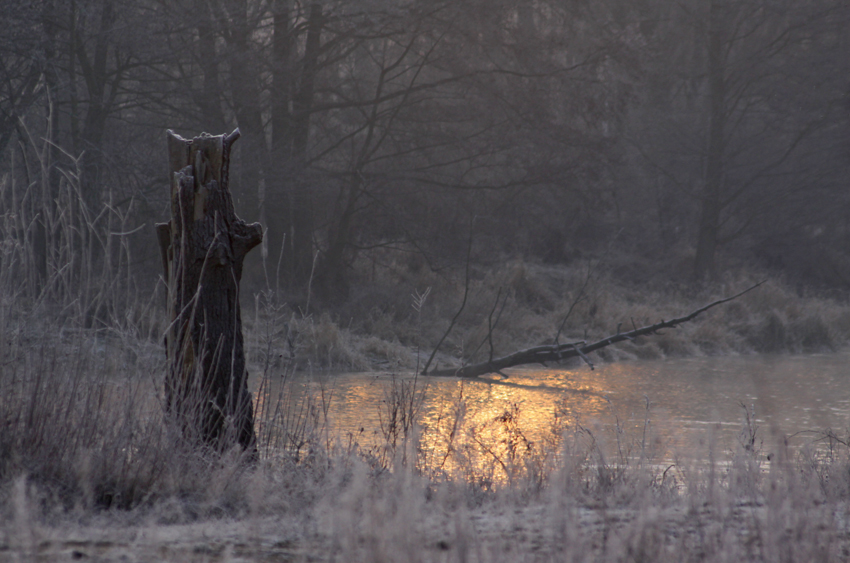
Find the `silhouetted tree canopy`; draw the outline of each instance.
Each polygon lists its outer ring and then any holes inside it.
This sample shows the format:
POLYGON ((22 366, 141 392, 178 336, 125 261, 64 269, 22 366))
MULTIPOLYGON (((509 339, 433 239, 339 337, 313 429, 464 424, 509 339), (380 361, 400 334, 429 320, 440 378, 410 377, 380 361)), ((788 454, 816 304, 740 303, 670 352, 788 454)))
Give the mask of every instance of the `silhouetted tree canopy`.
MULTIPOLYGON (((93 221, 99 205, 134 206, 133 228, 165 218, 167 211, 162 189, 168 182, 159 147, 163 131, 223 133, 239 127, 244 139, 233 154, 232 187, 239 215, 268 226, 263 254, 297 300, 310 282, 319 301, 331 305, 347 299, 356 261, 380 251, 419 256, 420 263, 437 271, 463 262, 470 221, 474 217, 479 262, 514 253, 558 264, 603 251, 615 236, 635 260, 687 260, 689 278, 713 279, 724 256, 739 257, 767 267, 805 270, 810 281, 839 287, 848 281, 848 133, 850 45, 846 36, 850 7, 840 0, 559 1, 544 0, 328 1, 307 4, 288 0, 9 1, 1 7, 6 24, 0 32, 0 173, 17 179, 2 197, 22 197, 36 175, 44 175, 55 199, 63 174, 75 174, 93 221), (37 154, 27 138, 48 139, 51 154, 37 154)), ((140 272, 156 271, 157 251, 148 230, 127 235, 140 272)), ((31 236, 49 241, 37 219, 31 236)), ((248 278, 262 270, 255 262, 246 264, 248 278)))

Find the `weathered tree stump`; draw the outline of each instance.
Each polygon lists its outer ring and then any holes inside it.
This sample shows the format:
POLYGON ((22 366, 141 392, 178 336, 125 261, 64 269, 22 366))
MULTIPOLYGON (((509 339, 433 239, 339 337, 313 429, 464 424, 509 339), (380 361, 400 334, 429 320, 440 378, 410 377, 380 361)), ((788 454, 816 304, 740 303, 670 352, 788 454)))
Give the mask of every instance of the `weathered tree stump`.
POLYGON ((207 133, 188 141, 168 130, 167 136, 171 183, 171 222, 156 226, 168 288, 168 312, 171 323, 166 335, 168 366, 165 387, 167 417, 192 444, 222 452, 237 443, 255 459, 257 454, 252 402, 247 385, 239 296, 244 256, 262 241, 263 231, 259 223, 248 225, 236 216, 228 184, 230 147, 240 137, 237 129, 229 135, 212 136, 207 133))

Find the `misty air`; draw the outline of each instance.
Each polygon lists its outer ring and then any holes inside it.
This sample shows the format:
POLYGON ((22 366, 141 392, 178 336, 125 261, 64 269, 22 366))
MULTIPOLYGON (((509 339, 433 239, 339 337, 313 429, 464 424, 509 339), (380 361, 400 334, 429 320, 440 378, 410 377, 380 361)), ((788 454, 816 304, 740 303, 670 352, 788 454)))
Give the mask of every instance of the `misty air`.
POLYGON ((122 0, 1 0, 0 33, 0 561, 231 562, 255 561, 434 562, 840 562, 850 557, 850 4, 843 0, 122 0))

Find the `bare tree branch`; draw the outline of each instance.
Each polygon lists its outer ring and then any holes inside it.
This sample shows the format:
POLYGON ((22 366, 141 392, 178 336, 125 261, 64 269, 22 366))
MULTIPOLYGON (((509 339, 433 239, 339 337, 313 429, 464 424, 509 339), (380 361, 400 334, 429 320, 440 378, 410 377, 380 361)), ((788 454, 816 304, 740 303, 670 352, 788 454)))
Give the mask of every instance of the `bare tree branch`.
POLYGON ((580 357, 593 368, 587 354, 625 340, 632 340, 640 336, 656 334, 662 329, 671 328, 692 320, 704 312, 716 306, 733 300, 762 285, 764 280, 735 295, 712 302, 684 316, 642 327, 623 333, 618 329, 617 333, 598 341, 588 344, 584 341, 560 344, 544 345, 518 351, 512 354, 483 363, 452 369, 434 370, 429 375, 437 376, 452 376, 466 378, 474 378, 491 373, 497 373, 506 368, 529 364, 560 361, 573 357, 580 357))
POLYGON ((467 301, 469 291, 470 275, 471 252, 473 241, 475 216, 471 218, 469 238, 467 248, 465 281, 465 288, 462 302, 457 312, 453 318, 448 328, 431 354, 422 371, 422 375, 426 375, 428 369, 441 345, 450 333, 464 309, 467 301))

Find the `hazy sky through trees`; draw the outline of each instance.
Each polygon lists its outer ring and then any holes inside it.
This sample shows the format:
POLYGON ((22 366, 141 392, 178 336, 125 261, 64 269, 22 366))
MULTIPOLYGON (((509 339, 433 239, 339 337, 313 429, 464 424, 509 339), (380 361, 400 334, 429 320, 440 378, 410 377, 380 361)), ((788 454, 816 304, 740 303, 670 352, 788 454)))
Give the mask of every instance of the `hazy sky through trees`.
MULTIPOLYGON (((510 253, 559 264, 606 249, 617 232, 620 250, 642 260, 687 259, 691 278, 710 279, 718 273, 719 256, 737 256, 767 267, 809 269, 811 281, 835 285, 846 283, 848 142, 850 44, 847 39, 850 6, 842 0, 683 0, 574 0, 331 1, 308 4, 285 0, 42 0, 8 0, 0 7, 5 25, 0 33, 0 145, 3 174, 16 176, 17 199, 38 174, 56 197, 63 173, 76 175, 86 207, 134 205, 133 228, 166 217, 165 129, 189 137, 206 130, 217 135, 239 127, 243 137, 236 152, 231 184, 241 217, 267 225, 266 256, 283 256, 285 281, 294 292, 313 275, 317 294, 344 300, 350 285, 353 262, 378 248, 420 255, 431 268, 442 268, 463 260, 471 224, 480 243, 476 259, 485 261, 510 253)), ((138 267, 157 263, 154 236, 144 228, 130 236, 138 267)))

